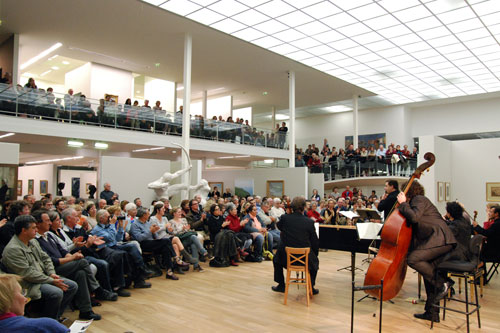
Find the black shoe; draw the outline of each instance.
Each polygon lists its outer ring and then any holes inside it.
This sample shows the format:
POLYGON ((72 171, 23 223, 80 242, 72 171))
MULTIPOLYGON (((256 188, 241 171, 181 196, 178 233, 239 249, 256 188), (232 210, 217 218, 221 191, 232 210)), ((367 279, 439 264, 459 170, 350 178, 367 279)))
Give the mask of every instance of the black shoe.
POLYGON ((151 288, 152 284, 144 281, 145 280, 142 280, 134 282, 134 288, 151 288))
POLYGON ((439 315, 440 314, 434 314, 434 315, 428 312, 423 312, 425 313, 415 314, 414 313, 414 317, 418 319, 426 320, 431 321, 438 323, 440 322, 439 315))
POLYGON ((278 284, 277 286, 272 286, 272 290, 275 292, 277 292, 284 293, 285 291, 285 286, 283 285, 278 284))
POLYGON ((117 294, 104 289, 100 288, 98 292, 96 292, 95 298, 99 300, 112 301, 116 301, 118 297, 118 295, 117 294))
POLYGON ((91 307, 94 307, 101 306, 101 303, 96 299, 92 297, 91 298, 91 307))
POLYGON ((100 315, 93 312, 94 311, 91 311, 87 312, 80 312, 79 317, 79 319, 90 320, 94 320, 96 321, 101 319, 101 317, 100 315))
POLYGON ((166 279, 175 280, 179 280, 179 278, 172 272, 167 272, 166 275, 166 279))
POLYGON ((130 297, 131 295, 131 293, 122 288, 121 288, 117 290, 116 294, 121 297, 130 297))
POLYGON ((313 295, 315 295, 319 294, 319 289, 313 288, 312 288, 313 295))

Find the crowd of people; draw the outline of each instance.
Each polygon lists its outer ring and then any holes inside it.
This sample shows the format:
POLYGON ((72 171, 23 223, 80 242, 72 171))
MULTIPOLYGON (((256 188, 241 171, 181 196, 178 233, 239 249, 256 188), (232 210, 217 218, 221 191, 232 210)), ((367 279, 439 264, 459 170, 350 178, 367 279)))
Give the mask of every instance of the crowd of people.
POLYGON ((295 147, 295 167, 307 167, 311 173, 324 173, 329 178, 333 178, 337 173, 343 177, 364 176, 393 175, 397 173, 404 173, 405 170, 415 169, 417 160, 418 150, 415 146, 411 152, 406 144, 403 147, 390 143, 386 149, 383 144, 378 145, 378 149, 374 144, 367 147, 354 148, 354 144, 349 144, 345 149, 341 148, 337 151, 336 147, 330 148, 327 139, 324 139, 324 143, 321 150, 314 144, 308 145, 307 149, 299 148, 295 147))
MULTIPOLYGON (((123 105, 119 104, 110 94, 99 100, 99 104, 92 105, 85 95, 80 93, 75 94, 72 88, 63 96, 58 98, 51 87, 46 89, 38 88, 34 79, 30 78, 24 86, 18 85, 14 87, 7 84, 0 84, 0 109, 3 114, 16 114, 22 117, 28 117, 92 125, 111 127, 173 135, 182 135, 183 106, 176 112, 166 112, 161 105, 161 101, 156 101, 154 106, 150 106, 150 101, 146 98, 141 106, 138 100, 127 99, 123 105)), ((222 116, 214 116, 210 119, 206 119, 201 115, 197 115, 191 118, 190 127, 190 133, 192 137, 246 144, 281 149, 287 148, 286 142, 288 128, 285 123, 280 124, 272 131, 258 129, 250 125, 248 120, 237 118, 233 120, 231 116, 224 120, 222 116)))
POLYGON ((17 274, 21 285, 26 291, 24 296, 31 299, 28 313, 64 322, 63 311, 71 305, 80 311, 79 318, 98 320, 102 317, 93 311, 93 307, 103 301, 116 301, 121 297, 131 297, 130 288, 151 288, 150 278, 165 274, 166 279, 176 281, 192 267, 194 272, 203 272, 202 262, 208 262, 211 267, 238 266, 241 261, 260 262, 273 259, 273 251, 280 246, 280 232, 276 225, 286 209, 280 199, 255 197, 239 198, 226 191, 222 197, 218 191, 213 191, 207 201, 199 196, 181 202, 180 207, 172 207, 168 198, 161 198, 145 208, 140 198, 120 201, 118 194, 112 191, 110 184, 106 184, 98 200, 69 197, 53 197, 49 193, 39 200, 28 194, 21 201, 5 201, 0 219, 0 252, 1 258, 0 273, 17 274))

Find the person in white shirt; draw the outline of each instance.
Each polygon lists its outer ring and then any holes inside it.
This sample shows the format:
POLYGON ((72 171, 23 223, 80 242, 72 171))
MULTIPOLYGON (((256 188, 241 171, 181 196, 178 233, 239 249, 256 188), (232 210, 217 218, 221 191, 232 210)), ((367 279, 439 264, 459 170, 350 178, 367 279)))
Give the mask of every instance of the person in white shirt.
POLYGON ((285 214, 285 210, 281 207, 281 201, 279 198, 275 198, 274 201, 274 205, 270 210, 269 214, 270 216, 276 218, 278 221, 282 215, 285 214))

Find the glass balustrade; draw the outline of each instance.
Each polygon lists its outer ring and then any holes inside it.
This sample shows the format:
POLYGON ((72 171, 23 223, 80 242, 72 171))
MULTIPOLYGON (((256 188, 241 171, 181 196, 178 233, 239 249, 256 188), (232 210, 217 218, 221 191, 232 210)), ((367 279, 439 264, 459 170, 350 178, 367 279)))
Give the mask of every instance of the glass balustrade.
MULTIPOLYGON (((0 84, 0 114, 26 118, 30 118, 89 126, 96 126, 148 132, 157 134, 182 135, 182 112, 168 112, 148 107, 119 104, 111 100, 98 100, 87 98, 80 94, 71 95, 53 92, 49 93, 43 90, 31 89, 0 84)), ((288 135, 241 124, 207 119, 197 116, 191 116, 190 123, 190 137, 195 138, 278 149, 288 149, 288 135)))

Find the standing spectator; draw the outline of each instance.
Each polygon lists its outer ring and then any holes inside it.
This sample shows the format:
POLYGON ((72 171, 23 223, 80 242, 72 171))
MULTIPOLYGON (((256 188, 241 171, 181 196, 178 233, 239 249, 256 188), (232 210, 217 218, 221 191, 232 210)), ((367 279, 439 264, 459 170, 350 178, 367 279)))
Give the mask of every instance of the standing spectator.
POLYGON ((279 135, 279 145, 280 149, 283 149, 285 146, 287 133, 288 129, 285 122, 282 122, 282 124, 280 128, 278 129, 279 135))
POLYGON ((113 205, 114 202, 117 198, 118 200, 118 195, 111 191, 111 186, 109 183, 105 183, 104 186, 104 192, 103 190, 100 194, 100 198, 106 200, 106 204, 109 205, 113 205))
POLYGON ((352 199, 353 195, 353 191, 350 190, 350 186, 348 184, 346 187, 346 190, 342 192, 342 196, 343 198, 347 198, 352 199))
POLYGON ((384 220, 387 220, 397 200, 397 197, 399 193, 399 186, 397 180, 389 180, 385 182, 385 188, 384 186, 385 194, 381 198, 377 208, 380 212, 384 211, 384 220))

